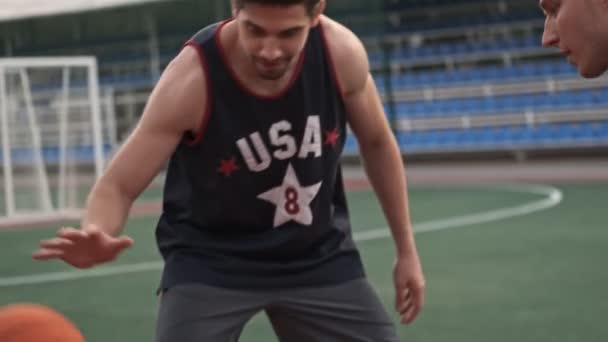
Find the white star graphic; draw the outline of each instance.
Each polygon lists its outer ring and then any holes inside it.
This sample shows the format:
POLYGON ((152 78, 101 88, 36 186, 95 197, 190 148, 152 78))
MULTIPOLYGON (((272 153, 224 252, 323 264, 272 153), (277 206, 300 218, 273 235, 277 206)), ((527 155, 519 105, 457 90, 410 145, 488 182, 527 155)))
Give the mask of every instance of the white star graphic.
POLYGON ((281 185, 261 194, 257 196, 260 199, 273 203, 276 207, 274 219, 274 228, 275 228, 291 220, 304 225, 310 225, 314 219, 310 208, 310 204, 320 189, 322 182, 319 182, 313 185, 305 187, 301 186, 294 170, 291 164, 289 163, 285 176, 281 185))

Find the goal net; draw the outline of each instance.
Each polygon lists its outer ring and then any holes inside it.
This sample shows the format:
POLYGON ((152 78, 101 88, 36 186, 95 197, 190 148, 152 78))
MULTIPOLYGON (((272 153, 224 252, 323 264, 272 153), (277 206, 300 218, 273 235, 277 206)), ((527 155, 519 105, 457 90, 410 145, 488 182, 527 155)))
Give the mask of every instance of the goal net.
POLYGON ((113 116, 107 111, 102 112, 96 61, 94 57, 43 57, 39 58, 0 58, 0 225, 7 226, 29 222, 67 220, 77 219, 89 189, 102 172, 106 158, 113 148, 112 134, 113 116))

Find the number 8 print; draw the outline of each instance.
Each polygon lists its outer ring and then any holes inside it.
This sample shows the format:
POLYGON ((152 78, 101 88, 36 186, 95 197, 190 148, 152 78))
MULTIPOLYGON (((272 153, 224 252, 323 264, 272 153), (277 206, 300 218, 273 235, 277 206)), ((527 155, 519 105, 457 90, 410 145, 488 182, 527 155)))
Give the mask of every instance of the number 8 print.
POLYGON ((285 191, 284 195, 286 200, 285 203, 284 207, 286 212, 291 215, 296 215, 300 212, 300 208, 298 204, 299 195, 296 189, 295 188, 290 186, 285 189, 285 191))

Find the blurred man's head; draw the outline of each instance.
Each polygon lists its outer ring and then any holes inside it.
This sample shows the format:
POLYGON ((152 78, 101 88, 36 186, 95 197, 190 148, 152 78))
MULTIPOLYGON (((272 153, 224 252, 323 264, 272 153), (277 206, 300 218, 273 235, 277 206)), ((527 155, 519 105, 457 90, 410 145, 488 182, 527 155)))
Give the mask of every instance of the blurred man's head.
POLYGON ((309 33, 310 28, 317 25, 325 4, 325 0, 232 0, 233 14, 239 31, 239 43, 245 53, 251 60, 259 76, 264 79, 271 80, 279 79, 285 75, 290 68, 296 64, 297 58, 304 47, 309 33))
POLYGON ((565 55, 570 63, 576 66, 582 77, 591 78, 601 76, 608 68, 608 0, 539 0, 539 4, 546 16, 542 43, 543 47, 554 47, 559 49, 561 53, 565 55))

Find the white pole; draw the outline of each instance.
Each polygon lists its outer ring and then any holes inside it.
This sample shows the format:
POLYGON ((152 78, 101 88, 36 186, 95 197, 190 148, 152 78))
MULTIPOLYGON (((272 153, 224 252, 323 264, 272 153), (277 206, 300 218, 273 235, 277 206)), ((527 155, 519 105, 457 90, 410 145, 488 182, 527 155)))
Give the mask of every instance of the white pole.
POLYGON ((98 77, 98 69, 96 60, 89 60, 88 67, 89 100, 91 109, 94 146, 95 170, 97 179, 101 177, 104 167, 103 139, 100 109, 100 102, 99 97, 100 97, 98 77))
POLYGON ((26 70, 23 66, 19 71, 26 108, 27 115, 32 141, 34 163, 38 181, 41 187, 41 192, 38 193, 38 197, 41 206, 44 212, 48 212, 52 211, 52 204, 46 170, 42 154, 42 150, 40 132, 36 118, 35 109, 32 100, 30 84, 26 70))
POLYGON ((94 57, 83 56, 81 57, 27 57, 19 58, 13 57, 0 59, 0 64, 6 67, 14 67, 18 68, 27 65, 28 69, 43 68, 56 67, 61 66, 76 67, 89 66, 94 57))
POLYGON ((107 123, 108 134, 110 147, 113 152, 118 143, 117 138, 116 110, 115 109, 115 93, 114 88, 107 88, 105 99, 106 111, 105 111, 107 123))
POLYGON ((157 27, 155 19, 152 15, 148 14, 145 18, 146 25, 148 32, 148 46, 150 58, 150 73, 153 83, 156 83, 160 76, 160 53, 158 33, 157 27))
POLYGON ((67 184, 66 180, 67 166, 67 156, 68 134, 68 114, 69 106, 68 108, 70 80, 70 71, 68 67, 64 67, 62 74, 62 93, 59 112, 59 169, 58 192, 58 206, 59 210, 63 210, 67 208, 66 203, 66 194, 67 184))
POLYGON ((16 210, 15 205, 13 175, 11 152, 8 122, 8 107, 7 105, 8 97, 6 85, 6 69, 0 65, 0 112, 1 120, 2 142, 3 163, 4 171, 5 204, 6 210, 5 215, 9 217, 14 215, 16 210))

